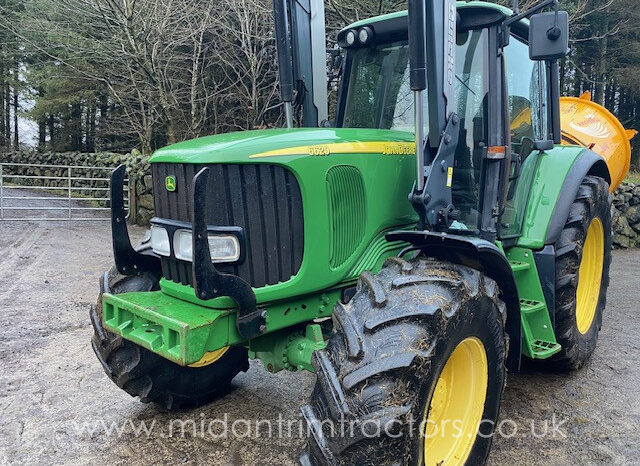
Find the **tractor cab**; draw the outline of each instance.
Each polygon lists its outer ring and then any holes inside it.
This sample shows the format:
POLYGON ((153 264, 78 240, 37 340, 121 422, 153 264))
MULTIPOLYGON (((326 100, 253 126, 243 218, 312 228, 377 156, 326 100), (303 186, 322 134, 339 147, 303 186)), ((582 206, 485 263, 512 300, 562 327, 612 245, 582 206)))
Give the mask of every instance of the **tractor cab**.
MULTIPOLYGON (((504 20, 511 17, 512 11, 494 4, 473 2, 458 4, 455 39, 455 62, 452 109, 459 120, 454 136, 458 141, 445 177, 446 187, 451 188, 450 212, 444 212, 447 218, 432 227, 460 234, 505 239, 517 237, 521 230, 526 197, 521 194, 529 190, 532 171, 527 168, 535 163, 534 147, 542 141, 547 141, 553 138, 551 123, 554 119, 550 81, 553 71, 551 62, 529 59, 529 20, 523 19, 513 22, 508 30, 503 27, 504 20), (488 159, 500 157, 498 171, 489 167, 488 159), (496 210, 500 212, 500 220, 493 226, 496 210), (482 196, 486 188, 495 192, 490 196, 482 196), (490 178, 484 182, 488 171, 490 178)), ((374 128, 414 132, 416 124, 414 98, 410 80, 411 69, 407 11, 386 15, 354 23, 338 33, 338 42, 345 52, 335 126, 350 128, 374 128)), ((426 140, 435 139, 430 134, 429 112, 425 111, 422 125, 426 140)), ((426 89, 422 93, 423 109, 432 104, 426 89)))

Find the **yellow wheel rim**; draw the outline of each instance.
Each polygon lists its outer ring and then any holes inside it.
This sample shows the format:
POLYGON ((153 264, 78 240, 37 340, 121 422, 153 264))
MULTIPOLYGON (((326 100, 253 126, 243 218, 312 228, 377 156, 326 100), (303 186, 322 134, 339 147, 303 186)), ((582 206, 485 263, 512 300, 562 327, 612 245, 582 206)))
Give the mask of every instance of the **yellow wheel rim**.
POLYGON ((577 327, 581 334, 586 334, 590 328, 595 317, 599 298, 601 283, 604 260, 604 229, 600 218, 594 218, 589 226, 583 248, 582 257, 578 274, 578 283, 576 295, 576 317, 577 327))
POLYGON ((203 357, 198 361, 194 363, 188 365, 188 367, 201 367, 209 365, 215 362, 221 358, 227 351, 230 347, 224 347, 215 351, 205 353, 203 357))
POLYGON ((469 337, 462 341, 455 349, 446 363, 436 385, 429 407, 428 418, 425 429, 424 450, 424 462, 427 466, 464 464, 472 450, 483 415, 488 383, 488 363, 485 349, 481 341, 475 337, 469 337))

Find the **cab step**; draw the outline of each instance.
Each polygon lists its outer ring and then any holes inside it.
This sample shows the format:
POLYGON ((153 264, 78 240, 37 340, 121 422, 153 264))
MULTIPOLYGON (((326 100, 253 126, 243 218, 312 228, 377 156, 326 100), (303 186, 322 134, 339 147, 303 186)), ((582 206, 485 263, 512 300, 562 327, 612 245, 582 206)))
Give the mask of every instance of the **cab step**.
POLYGON ((519 297, 523 338, 521 348, 523 355, 533 359, 545 359, 560 351, 561 347, 557 342, 548 310, 534 258, 533 251, 524 248, 514 247, 505 252, 516 281, 519 297))
POLYGON ((521 312, 524 314, 530 314, 535 313, 539 311, 547 311, 546 305, 544 302, 533 300, 524 299, 520 299, 521 312))
POLYGON ((545 359, 557 353, 562 349, 560 343, 541 340, 535 340, 532 345, 532 349, 535 355, 534 358, 537 359, 545 359))
POLYGON ((510 260, 509 262, 512 270, 514 273, 519 272, 526 271, 530 269, 530 264, 526 262, 514 260, 510 260))

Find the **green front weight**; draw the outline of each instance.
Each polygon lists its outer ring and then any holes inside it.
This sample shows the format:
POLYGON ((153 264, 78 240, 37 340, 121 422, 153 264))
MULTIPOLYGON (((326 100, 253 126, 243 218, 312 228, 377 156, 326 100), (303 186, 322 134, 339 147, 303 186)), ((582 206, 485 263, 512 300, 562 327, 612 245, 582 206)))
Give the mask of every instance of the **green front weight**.
POLYGON ((207 353, 230 345, 247 346, 269 353, 277 346, 286 349, 285 362, 275 362, 272 367, 312 370, 310 363, 312 351, 322 348, 324 343, 319 325, 308 325, 305 332, 299 329, 302 323, 331 316, 334 303, 340 299, 341 290, 331 290, 282 302, 259 305, 266 313, 266 334, 249 342, 242 340, 236 329, 236 315, 234 309, 214 309, 169 296, 161 291, 151 292, 134 292, 115 295, 107 294, 103 295, 103 320, 105 328, 180 365, 187 365, 197 362, 207 353))
POLYGON ((104 294, 103 299, 103 320, 105 328, 180 365, 186 365, 199 361, 206 352, 226 346, 228 339, 228 323, 225 317, 228 312, 206 308, 173 298, 159 291, 154 292, 135 292, 118 295, 104 294))

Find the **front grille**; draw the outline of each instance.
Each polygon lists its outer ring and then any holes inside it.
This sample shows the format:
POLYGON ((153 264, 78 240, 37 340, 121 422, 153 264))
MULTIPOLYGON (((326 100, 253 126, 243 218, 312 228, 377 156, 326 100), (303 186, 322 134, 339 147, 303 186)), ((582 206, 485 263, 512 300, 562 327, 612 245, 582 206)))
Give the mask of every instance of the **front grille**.
MULTIPOLYGON (((260 164, 211 164, 207 190, 209 197, 207 203, 207 224, 218 226, 238 226, 244 229, 247 252, 245 261, 240 264, 215 264, 219 271, 238 275, 254 287, 276 284, 287 280, 297 273, 301 266, 303 253, 303 213, 301 193, 296 179, 290 171, 280 166, 260 164)), ((154 163, 152 169, 154 188, 155 215, 160 218, 192 222, 193 176, 206 165, 154 163), (166 176, 175 176, 177 190, 170 192, 165 188, 166 176)), ((163 277, 187 285, 192 285, 191 264, 171 258, 162 258, 163 277)))

